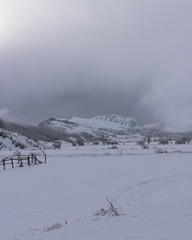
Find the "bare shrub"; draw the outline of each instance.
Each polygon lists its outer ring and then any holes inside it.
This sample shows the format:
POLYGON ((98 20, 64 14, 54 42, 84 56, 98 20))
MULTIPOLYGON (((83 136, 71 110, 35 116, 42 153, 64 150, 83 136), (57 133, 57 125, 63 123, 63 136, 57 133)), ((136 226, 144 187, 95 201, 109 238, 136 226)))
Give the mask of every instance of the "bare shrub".
POLYGON ((97 141, 94 141, 93 144, 94 145, 98 145, 101 144, 97 141))
POLYGON ((109 211, 111 216, 119 216, 120 215, 116 207, 114 207, 113 203, 108 200, 108 198, 106 198, 106 199, 109 204, 109 211))
POLYGON ((148 149, 150 148, 146 145, 144 140, 141 140, 136 143, 136 144, 140 146, 144 149, 148 149))
POLYGON ((117 149, 119 148, 115 145, 114 145, 110 148, 113 149, 117 149))
POLYGON ((176 140, 175 143, 176 144, 188 144, 190 142, 190 138, 186 137, 181 137, 181 138, 176 140))
POLYGON ((24 149, 25 147, 25 145, 19 142, 13 141, 12 142, 14 143, 15 147, 19 147, 20 149, 24 149))
POLYGON ((58 229, 62 228, 63 225, 60 223, 56 223, 52 225, 47 227, 48 226, 44 227, 43 228, 43 232, 47 232, 58 229))
POLYGON ((155 150, 155 153, 167 153, 169 152, 160 148, 159 148, 155 150))
POLYGON ((94 211, 94 216, 104 216, 108 215, 109 210, 107 208, 107 210, 103 208, 100 209, 95 212, 94 211))
POLYGON ((73 147, 77 146, 77 142, 75 141, 73 141, 72 144, 73 147))
POLYGON ((6 132, 0 132, 0 136, 2 136, 4 138, 8 137, 7 136, 6 132))
POLYGON ((108 203, 109 204, 108 209, 106 209, 102 208, 93 213, 95 217, 96 216, 119 216, 120 214, 118 210, 113 204, 112 202, 107 199, 109 198, 106 198, 106 199, 108 203))
POLYGON ((53 144, 54 149, 61 149, 61 141, 55 141, 53 144))
POLYGON ((79 137, 77 140, 78 147, 79 146, 84 146, 84 139, 79 137))
POLYGON ((167 138, 161 138, 163 139, 159 139, 159 143, 162 145, 165 145, 169 143, 169 139, 167 138))
POLYGON ((108 140, 106 136, 103 134, 101 134, 100 139, 103 145, 107 144, 108 140))
POLYGON ((108 145, 118 145, 118 141, 114 140, 115 141, 109 140, 107 142, 108 145))

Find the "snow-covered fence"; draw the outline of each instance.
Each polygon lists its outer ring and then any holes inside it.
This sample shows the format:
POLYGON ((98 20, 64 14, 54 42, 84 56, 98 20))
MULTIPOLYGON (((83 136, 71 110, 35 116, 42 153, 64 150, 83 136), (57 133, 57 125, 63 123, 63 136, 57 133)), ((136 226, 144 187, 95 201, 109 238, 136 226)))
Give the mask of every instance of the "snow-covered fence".
MULTIPOLYGON (((19 165, 19 167, 23 167, 25 163, 26 164, 29 166, 31 166, 33 164, 39 164, 44 163, 38 159, 36 154, 32 154, 34 153, 27 155, 23 155, 19 154, 7 157, 3 158, 5 159, 0 160, 0 165, 3 165, 3 168, 5 171, 6 165, 10 165, 10 163, 13 169, 15 164, 19 165)), ((44 161, 46 164, 46 154, 44 154, 44 161)))

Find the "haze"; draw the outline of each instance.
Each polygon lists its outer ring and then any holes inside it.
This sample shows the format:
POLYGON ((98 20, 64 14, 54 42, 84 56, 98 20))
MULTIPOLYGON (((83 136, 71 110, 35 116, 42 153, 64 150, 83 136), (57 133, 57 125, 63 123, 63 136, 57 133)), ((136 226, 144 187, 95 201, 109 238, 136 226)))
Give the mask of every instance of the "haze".
POLYGON ((171 127, 182 130, 192 130, 192 113, 191 109, 192 101, 192 30, 191 26, 192 18, 192 2, 188 0, 96 0, 14 0, 0 0, 0 118, 11 121, 36 124, 50 117, 58 117, 69 118, 76 116, 87 118, 97 115, 115 113, 123 116, 132 117, 142 123, 150 123, 162 121, 174 123, 171 127))

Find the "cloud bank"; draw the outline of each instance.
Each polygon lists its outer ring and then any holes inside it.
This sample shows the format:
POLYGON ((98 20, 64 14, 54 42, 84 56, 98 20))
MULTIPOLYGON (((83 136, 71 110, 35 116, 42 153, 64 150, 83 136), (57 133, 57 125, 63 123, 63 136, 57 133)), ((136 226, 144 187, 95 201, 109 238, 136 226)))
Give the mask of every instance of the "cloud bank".
POLYGON ((148 123, 158 121, 177 121, 176 127, 189 127, 192 120, 192 112, 190 108, 192 104, 192 95, 190 90, 192 86, 192 72, 191 68, 192 58, 192 35, 191 24, 192 20, 191 11, 192 4, 190 0, 148 0, 144 1, 124 0, 69 0, 62 1, 42 0, 27 1, 17 0, 15 4, 12 0, 1 0, 0 16, 1 23, 0 38, 0 109, 9 109, 14 118, 32 123, 37 123, 52 116, 69 118, 73 116, 90 117, 96 115, 108 113, 115 113, 134 118, 143 123, 148 123))

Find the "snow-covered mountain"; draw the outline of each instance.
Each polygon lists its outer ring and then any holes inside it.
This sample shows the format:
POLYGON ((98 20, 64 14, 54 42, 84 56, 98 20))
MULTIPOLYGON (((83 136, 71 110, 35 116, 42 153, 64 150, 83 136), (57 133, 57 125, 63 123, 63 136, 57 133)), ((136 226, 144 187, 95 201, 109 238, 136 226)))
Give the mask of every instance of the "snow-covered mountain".
POLYGON ((53 128, 74 129, 80 126, 88 128, 98 129, 103 128, 115 130, 136 129, 141 129, 143 126, 136 121, 136 120, 132 118, 128 118, 112 114, 114 115, 106 115, 96 116, 92 118, 88 119, 81 118, 77 117, 73 117, 69 120, 65 119, 53 118, 51 118, 44 122, 39 125, 40 127, 45 126, 45 125, 53 128))
POLYGON ((97 128, 97 129, 101 128, 112 129, 121 130, 123 129, 138 128, 142 127, 142 125, 136 122, 136 120, 132 118, 123 117, 118 115, 113 114, 111 115, 106 115, 96 116, 90 119, 85 119, 74 117, 71 120, 72 122, 79 123, 83 125, 91 126, 97 128))
POLYGON ((71 118, 70 120, 64 119, 55 118, 51 118, 46 121, 41 123, 38 127, 50 129, 56 131, 62 132, 73 137, 82 136, 85 138, 94 139, 98 139, 102 136, 112 139, 117 138, 116 140, 124 138, 129 136, 131 137, 135 136, 140 137, 140 135, 144 134, 145 128, 134 119, 132 118, 123 117, 118 115, 113 114, 111 115, 106 115, 96 116, 92 118, 87 119, 76 117, 71 118))
POLYGON ((110 115, 105 115, 97 116, 88 119, 76 117, 72 117, 70 120, 62 118, 51 118, 41 123, 37 127, 24 125, 20 125, 6 122, 2 120, 0 122, 0 149, 7 148, 7 149, 30 148, 41 148, 47 145, 48 141, 52 145, 55 141, 62 140, 71 143, 82 137, 87 142, 99 141, 112 142, 124 142, 137 141, 149 136, 154 137, 171 137, 173 138, 179 134, 175 135, 173 133, 169 133, 165 131, 165 124, 161 123, 145 126, 139 123, 135 119, 112 114, 110 115))

